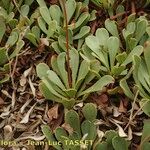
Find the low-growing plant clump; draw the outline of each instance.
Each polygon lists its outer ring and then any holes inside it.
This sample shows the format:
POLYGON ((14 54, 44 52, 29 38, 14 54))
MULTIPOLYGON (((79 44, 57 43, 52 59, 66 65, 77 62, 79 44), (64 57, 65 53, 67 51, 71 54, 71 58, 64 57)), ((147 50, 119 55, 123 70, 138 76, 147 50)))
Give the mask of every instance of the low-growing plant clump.
POLYGON ((83 150, 148 150, 150 146, 149 140, 150 136, 150 59, 150 0, 136 0, 129 1, 125 0, 40 0, 1 0, 0 3, 0 102, 0 149, 30 149, 83 150))

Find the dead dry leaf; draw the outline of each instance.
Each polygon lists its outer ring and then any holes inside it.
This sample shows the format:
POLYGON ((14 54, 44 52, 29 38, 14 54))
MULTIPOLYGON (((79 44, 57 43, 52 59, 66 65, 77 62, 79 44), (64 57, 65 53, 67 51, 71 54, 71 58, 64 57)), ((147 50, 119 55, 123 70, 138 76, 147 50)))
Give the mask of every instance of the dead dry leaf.
POLYGON ((109 106, 108 105, 108 96, 105 94, 100 94, 102 95, 97 95, 92 97, 93 99, 96 103, 96 104, 102 108, 109 106))
POLYGON ((127 109, 124 105, 123 101, 121 100, 120 99, 120 103, 118 111, 121 113, 126 113, 127 111, 127 109))
POLYGON ((63 112, 59 114, 57 119, 53 119, 50 123, 50 126, 53 131, 62 124, 63 120, 63 116, 64 116, 63 112))
POLYGON ((111 119, 109 120, 118 127, 118 133, 120 137, 127 137, 127 135, 123 129, 119 124, 123 124, 123 122, 117 121, 119 120, 111 119))
POLYGON ((1 113, 0 118, 1 118, 5 119, 10 113, 10 111, 11 105, 7 105, 9 106, 3 108, 3 112, 1 113))
POLYGON ((77 110, 83 107, 84 103, 82 102, 77 104, 72 108, 75 110, 77 110))
POLYGON ((45 136, 43 135, 37 135, 33 136, 28 136, 20 137, 14 140, 17 141, 28 139, 31 139, 36 141, 40 141, 45 139, 45 136))
POLYGON ((16 100, 16 91, 14 90, 12 94, 12 108, 14 108, 16 100))
POLYGON ((49 46, 49 42, 47 38, 40 38, 40 41, 42 45, 49 46))
POLYGON ((33 67, 28 68, 30 69, 25 70, 23 74, 25 78, 31 73, 33 67))
POLYGON ((4 104, 4 100, 0 97, 0 106, 4 104))
POLYGON ((4 128, 4 137, 5 139, 10 140, 11 139, 13 135, 13 131, 12 126, 8 125, 7 124, 4 128))
POLYGON ((46 0, 48 3, 53 4, 57 4, 58 2, 58 0, 46 0))
POLYGON ((36 93, 34 92, 36 91, 34 86, 32 82, 30 76, 29 78, 29 84, 33 95, 35 98, 36 93))
POLYGON ((99 142, 103 140, 102 139, 104 136, 105 135, 104 132, 98 129, 97 128, 97 133, 99 140, 99 142))
POLYGON ((22 75, 20 80, 20 84, 23 88, 25 86, 27 82, 27 78, 23 75, 22 75))
POLYGON ((118 128, 118 133, 120 137, 127 137, 127 135, 124 131, 122 127, 120 125, 116 124, 116 125, 118 128))
POLYGON ((118 109, 119 108, 114 106, 113 109, 113 116, 116 117, 120 116, 121 114, 118 109))
POLYGON ((6 96, 11 99, 12 98, 10 94, 5 90, 1 90, 2 93, 6 96))
POLYGON ((24 124, 28 123, 30 115, 33 110, 33 109, 37 103, 35 103, 29 110, 20 122, 21 123, 26 123, 24 124))
POLYGON ((133 137, 132 132, 131 126, 129 126, 128 129, 128 135, 127 140, 131 141, 133 137))
POLYGON ((21 108, 20 111, 22 113, 24 113, 25 108, 27 107, 32 100, 33 99, 28 99, 30 100, 27 100, 21 108))
POLYGON ((58 111, 59 105, 57 103, 56 105, 48 110, 47 114, 50 122, 54 119, 57 119, 58 117, 58 111))
POLYGON ((65 123, 61 126, 70 134, 73 134, 73 129, 69 124, 65 123))
POLYGON ((142 136, 142 132, 133 132, 134 135, 138 136, 142 136))

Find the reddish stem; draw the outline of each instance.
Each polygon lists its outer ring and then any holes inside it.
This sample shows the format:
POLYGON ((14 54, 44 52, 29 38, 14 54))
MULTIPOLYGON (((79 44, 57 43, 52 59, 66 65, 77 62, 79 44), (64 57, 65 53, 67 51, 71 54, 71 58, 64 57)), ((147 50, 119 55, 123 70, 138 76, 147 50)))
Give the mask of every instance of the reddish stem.
POLYGON ((70 66, 70 61, 69 46, 69 40, 68 25, 68 20, 67 13, 66 9, 65 2, 66 1, 62 0, 62 3, 64 12, 65 22, 66 36, 66 51, 67 49, 66 54, 67 58, 66 59, 67 63, 67 67, 68 79, 69 87, 73 86, 72 85, 71 71, 70 66))
POLYGON ((114 16, 111 16, 110 19, 113 20, 117 19, 119 17, 129 13, 131 11, 129 11, 125 12, 119 13, 114 16))
POLYGON ((131 3, 131 9, 132 13, 136 13, 135 2, 136 1, 132 0, 131 3))

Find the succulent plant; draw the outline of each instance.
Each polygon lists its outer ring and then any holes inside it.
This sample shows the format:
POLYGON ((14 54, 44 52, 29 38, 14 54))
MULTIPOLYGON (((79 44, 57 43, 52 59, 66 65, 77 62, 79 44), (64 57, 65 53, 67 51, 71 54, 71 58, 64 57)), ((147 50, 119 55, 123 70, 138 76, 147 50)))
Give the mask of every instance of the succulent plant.
MULTIPOLYGON (((45 34, 46 38, 50 41, 51 45, 56 52, 59 53, 63 51, 65 51, 66 37, 66 22, 64 14, 64 10, 63 6, 53 5, 52 5, 48 8, 45 3, 44 0, 37 0, 39 7, 32 15, 31 18, 37 19, 38 24, 34 27, 37 31, 37 33, 39 33, 39 29, 45 34)), ((75 40, 79 49, 84 41, 84 38, 88 35, 90 31, 90 27, 86 25, 88 21, 92 21, 95 17, 95 11, 94 11, 90 14, 88 11, 88 6, 81 2, 77 2, 74 0, 69 0, 65 2, 65 7, 67 15, 67 21, 69 36, 69 44, 72 45, 75 40)), ((39 42, 39 38, 33 30, 31 30, 27 36, 27 37, 33 44, 37 46, 37 42, 39 42)))
POLYGON ((80 62, 79 60, 79 56, 78 51, 73 48, 71 49, 70 50, 70 68, 72 73, 71 76, 71 86, 68 80, 68 75, 66 69, 65 62, 66 64, 66 53, 64 52, 60 53, 57 57, 53 55, 51 63, 52 69, 50 70, 48 66, 44 63, 40 63, 37 67, 37 75, 43 80, 40 84, 40 89, 46 98, 63 104, 65 107, 70 108, 76 103, 82 101, 88 97, 86 96, 90 94, 90 93, 98 91, 102 91, 104 86, 113 82, 113 78, 109 75, 104 76, 100 77, 98 73, 100 69, 100 66, 98 61, 90 61, 84 60, 80 62), (99 78, 97 82, 93 85, 91 85, 91 81, 97 76, 99 78))
POLYGON ((115 8, 113 8, 116 1, 117 0, 91 0, 91 2, 92 2, 99 7, 104 8, 108 13, 110 17, 114 15, 116 13, 124 11, 124 6, 120 4, 120 6, 119 4, 116 10, 113 9, 115 8))
POLYGON ((57 149, 73 150, 77 150, 81 148, 81 147, 85 147, 84 149, 90 150, 92 146, 92 142, 93 144, 95 140, 97 135, 97 127, 94 122, 96 121, 97 111, 95 104, 89 103, 83 107, 82 112, 84 116, 84 119, 81 123, 80 121, 78 113, 77 114, 74 110, 70 110, 65 113, 64 122, 64 124, 70 128, 70 130, 65 130, 65 128, 61 127, 56 128, 53 134, 49 127, 46 125, 42 126, 42 130, 48 141, 61 141, 62 146, 57 146, 59 145, 53 146, 57 149), (88 145, 84 145, 84 140, 88 141, 88 145))
MULTIPOLYGON (((10 77, 9 72, 10 67, 9 69, 9 64, 5 64, 2 68, 0 65, 0 87, 1 85, 2 84, 6 82, 9 81, 10 77)), ((0 60, 1 62, 1 58, 0 60)), ((1 55, 1 54, 0 53, 0 55, 1 55)))
POLYGON ((106 19, 105 23, 105 27, 109 32, 112 36, 115 36, 120 39, 121 44, 120 44, 124 50, 128 53, 132 51, 134 47, 138 45, 142 45, 143 46, 146 41, 150 39, 150 29, 148 21, 145 16, 141 16, 137 18, 135 13, 134 13, 129 16, 128 15, 127 23, 124 29, 121 31, 125 42, 125 46, 123 46, 124 44, 123 39, 119 38, 121 37, 119 34, 117 22, 113 20, 107 19, 106 19))
POLYGON ((120 137, 116 131, 112 130, 107 130, 109 131, 106 131, 104 136, 105 138, 106 139, 96 144, 95 150, 121 150, 119 149, 124 150, 128 150, 129 144, 127 140, 122 137, 120 137))
POLYGON ((149 120, 145 120, 144 123, 143 129, 142 133, 141 142, 139 146, 139 149, 144 150, 148 150, 150 145, 149 139, 150 137, 150 128, 149 123, 150 125, 150 120, 148 119, 149 120))
POLYGON ((125 29, 124 28, 122 32, 126 43, 126 48, 127 52, 131 51, 136 45, 141 44, 139 45, 144 45, 145 42, 150 39, 150 32, 149 34, 150 28, 147 20, 144 16, 140 16, 140 17, 136 19, 135 16, 135 14, 131 14, 128 18, 127 23, 127 25, 125 29))
POLYGON ((21 14, 19 20, 15 19, 14 16, 15 16, 14 12, 11 12, 9 13, 3 8, 0 9, 0 25, 1 23, 0 30, 0 44, 1 42, 0 51, 0 72, 4 75, 4 79, 3 77, 0 78, 2 78, 0 82, 8 81, 8 76, 10 76, 6 73, 9 73, 9 69, 7 62, 18 55, 21 50, 24 46, 25 43, 23 39, 29 23, 28 22, 28 18, 26 17, 29 11, 29 6, 25 5, 22 5, 20 10, 21 14))
POLYGON ((91 103, 87 103, 82 109, 83 117, 84 117, 82 121, 79 119, 79 115, 73 110, 66 111, 64 119, 64 123, 66 127, 66 129, 62 124, 62 127, 58 127, 54 130, 54 134, 52 131, 49 127, 50 126, 44 125, 42 127, 42 131, 48 141, 55 142, 53 143, 59 142, 62 144, 58 145, 54 145, 52 146, 58 150, 66 149, 64 150, 78 150, 82 149, 91 150, 91 149, 96 150, 104 150, 108 149, 113 150, 120 150, 120 149, 124 150, 128 150, 128 144, 126 140, 120 137, 119 136, 116 131, 111 130, 106 132, 104 136, 106 140, 102 140, 98 135, 98 125, 96 125, 97 115, 97 109, 95 105, 91 103))
POLYGON ((0 3, 1 8, 4 8, 7 12, 8 13, 12 13, 12 12, 16 13, 16 11, 18 11, 19 10, 21 6, 26 5, 30 6, 33 2, 35 0, 21 0, 17 1, 7 0, 1 0, 0 3))
POLYGON ((127 69, 128 71, 127 65, 131 63, 132 63, 132 59, 133 55, 137 55, 139 56, 141 55, 143 51, 143 47, 139 45, 137 47, 136 44, 128 54, 125 50, 125 52, 120 52, 122 51, 121 44, 119 39, 119 35, 117 29, 114 24, 107 21, 109 20, 106 20, 105 24, 106 24, 108 31, 105 29, 106 28, 101 28, 97 29, 95 36, 91 35, 86 38, 85 41, 85 42, 89 49, 88 52, 86 48, 83 48, 83 52, 85 56, 86 56, 90 55, 86 53, 91 53, 92 56, 101 62, 101 73, 104 74, 109 74, 116 78, 118 78, 118 76, 123 76, 127 74, 127 69), (110 36, 108 30, 113 35, 114 36, 110 36), (112 26, 111 27, 111 28, 108 27, 112 26))
POLYGON ((134 69, 133 74, 134 80, 136 84, 136 86, 137 86, 140 93, 140 94, 143 98, 140 102, 141 107, 146 114, 150 116, 150 110, 149 112, 150 104, 150 79, 149 81, 150 77, 150 71, 149 69, 150 63, 149 59, 150 55, 150 43, 148 40, 145 45, 144 52, 144 57, 141 58, 137 56, 134 56, 133 65, 134 69))

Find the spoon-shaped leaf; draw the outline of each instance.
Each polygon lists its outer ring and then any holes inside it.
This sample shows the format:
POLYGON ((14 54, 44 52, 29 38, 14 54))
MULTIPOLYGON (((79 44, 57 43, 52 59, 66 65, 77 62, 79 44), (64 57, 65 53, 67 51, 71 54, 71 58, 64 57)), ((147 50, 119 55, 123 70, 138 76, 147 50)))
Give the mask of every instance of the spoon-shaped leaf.
POLYGON ((104 87, 109 84, 114 82, 114 78, 109 75, 106 75, 104 76, 98 80, 95 84, 86 90, 82 92, 79 96, 90 93, 98 91, 101 91, 103 88, 104 87))
POLYGON ((76 1, 74 0, 67 0, 66 4, 67 18, 68 24, 70 21, 70 20, 75 12, 76 6, 76 1))
MULTIPOLYGON (((48 125, 44 125, 40 128, 42 128, 42 131, 45 136, 46 136, 47 140, 48 140, 55 143, 56 142, 57 142, 54 136, 53 135, 52 131, 51 130, 48 125)), ((62 149, 59 145, 55 145, 54 143, 53 147, 57 149, 55 150, 62 150, 62 149)))
POLYGON ((5 23, 3 22, 5 21, 0 18, 0 43, 5 33, 6 27, 5 23))
POLYGON ((65 114, 65 123, 69 124, 74 130, 76 132, 80 135, 81 138, 80 122, 79 115, 73 110, 71 110, 69 111, 65 114))
POLYGON ((143 51, 143 47, 140 45, 139 45, 135 47, 129 54, 126 59, 122 64, 122 65, 126 65, 125 66, 133 61, 133 56, 136 56, 134 55, 139 56, 141 55, 143 51))
POLYGON ((114 65, 117 53, 119 49, 119 44, 120 46, 119 39, 116 37, 110 37, 107 42, 108 45, 109 57, 111 69, 114 65))
POLYGON ((40 12, 42 17, 47 24, 49 24, 51 21, 51 19, 49 11, 47 7, 40 7, 40 12))
POLYGON ((105 21, 105 26, 108 31, 114 36, 118 37, 119 39, 119 35, 116 23, 115 21, 110 21, 112 20, 108 19, 105 21))

